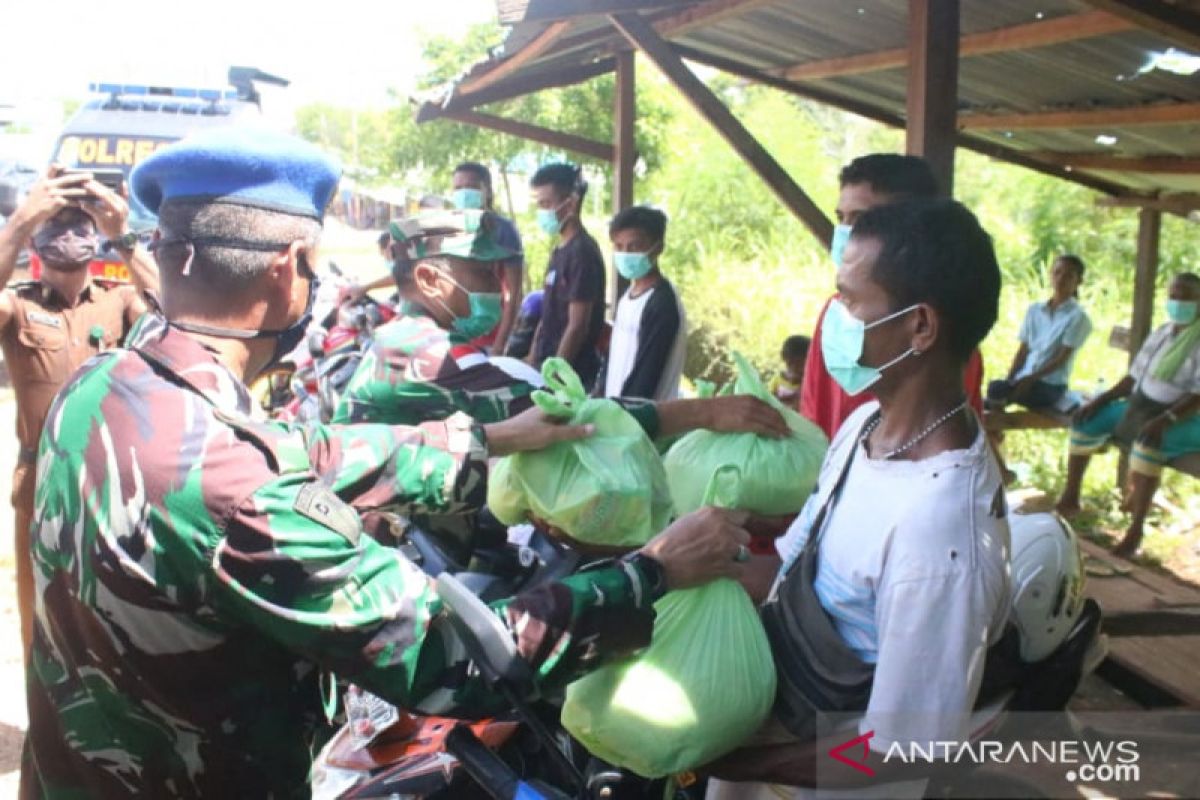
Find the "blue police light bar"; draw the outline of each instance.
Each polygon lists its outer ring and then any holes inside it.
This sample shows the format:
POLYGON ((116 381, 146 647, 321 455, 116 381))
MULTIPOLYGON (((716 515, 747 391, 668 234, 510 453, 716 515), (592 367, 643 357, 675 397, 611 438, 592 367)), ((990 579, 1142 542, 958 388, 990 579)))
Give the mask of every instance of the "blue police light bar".
POLYGON ((238 100, 238 91, 234 89, 226 90, 183 87, 156 87, 140 84, 90 83, 89 92, 113 95, 168 96, 183 98, 196 98, 214 102, 221 100, 238 100))

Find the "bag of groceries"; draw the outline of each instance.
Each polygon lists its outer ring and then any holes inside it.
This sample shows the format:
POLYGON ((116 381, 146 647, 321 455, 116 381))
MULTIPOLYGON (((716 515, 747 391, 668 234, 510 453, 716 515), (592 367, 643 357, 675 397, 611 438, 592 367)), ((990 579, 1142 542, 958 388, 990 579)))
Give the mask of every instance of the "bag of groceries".
POLYGON ((500 460, 489 475, 488 505, 494 515, 506 525, 516 525, 533 516, 552 524, 580 543, 631 548, 642 545, 669 523, 673 510, 661 457, 637 421, 614 400, 589 398, 577 376, 564 359, 551 358, 544 363, 542 372, 547 388, 533 393, 533 400, 544 412, 572 424, 593 424, 595 433, 586 439, 557 443, 541 451, 518 453, 500 460))
POLYGON ((786 419, 791 434, 779 440, 750 433, 723 433, 705 430, 694 431, 680 438, 667 453, 664 460, 673 503, 678 513, 683 514, 701 507, 706 486, 718 468, 725 464, 737 465, 741 474, 736 497, 731 498, 731 507, 772 516, 798 513, 814 487, 828 444, 827 438, 817 426, 780 402, 768 390, 757 373, 741 354, 733 353, 738 372, 731 394, 752 394, 780 411, 786 419))
MULTIPOLYGON (((740 584, 724 578, 696 588, 670 592, 655 604, 657 616, 650 646, 634 658, 600 668, 568 686, 561 719, 564 727, 592 753, 604 760, 650 778, 678 773, 705 764, 736 748, 762 725, 774 702, 777 678, 771 651, 756 608, 740 584)), ((726 506, 736 492, 737 468, 727 467, 714 475, 705 504, 726 506)))

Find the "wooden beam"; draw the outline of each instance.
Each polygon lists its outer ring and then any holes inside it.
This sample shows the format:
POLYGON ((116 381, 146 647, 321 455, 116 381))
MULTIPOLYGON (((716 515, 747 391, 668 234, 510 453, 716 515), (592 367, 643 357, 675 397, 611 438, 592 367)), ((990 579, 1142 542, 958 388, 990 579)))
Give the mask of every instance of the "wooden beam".
MULTIPOLYGON (((709 54, 686 46, 674 44, 672 49, 683 58, 810 100, 896 128, 902 128, 906 125, 903 117, 860 101, 850 100, 810 85, 793 83, 728 58, 709 54)), ((957 137, 957 146, 985 156, 1026 168, 1056 178, 1070 181, 1107 194, 1123 194, 1129 191, 1126 187, 1101 178, 1067 170, 1057 165, 1040 160, 1034 155, 973 135, 960 132, 957 137)))
POLYGON ((572 24, 571 20, 561 20, 550 24, 521 50, 494 64, 479 74, 464 80, 459 87, 460 92, 468 94, 477 91, 493 84, 514 73, 527 63, 543 53, 561 37, 572 24))
MULTIPOLYGON (((737 15, 747 13, 757 8, 780 0, 708 0, 675 14, 660 9, 643 16, 651 21, 659 35, 665 37, 681 35, 700 26, 712 24, 737 15)), ((614 30, 609 27, 601 27, 584 33, 565 38, 551 49, 550 55, 561 53, 592 45, 600 45, 597 53, 606 56, 612 55, 627 47, 626 41, 620 36, 613 37, 614 30)))
POLYGON ((1110 127, 1152 125, 1185 124, 1200 122, 1200 102, 1190 102, 1133 107, 1098 108, 1007 114, 964 114, 959 116, 959 127, 968 130, 1006 130, 1110 127))
POLYGON ((582 154, 601 161, 611 162, 614 157, 614 148, 608 144, 526 123, 497 116, 468 110, 445 112, 444 117, 456 121, 469 124, 537 142, 553 147, 582 154))
POLYGON ((666 6, 692 5, 698 0, 497 0, 498 20, 501 25, 509 25, 521 23, 554 21, 574 17, 645 10, 666 6))
POLYGON ((833 225, 804 191, 736 118, 714 93, 689 68, 653 28, 638 15, 610 15, 612 21, 627 39, 647 56, 696 109, 726 140, 824 246, 828 247, 832 237, 833 225))
POLYGON ((1134 195, 1099 198, 1095 201, 1098 206, 1114 208, 1131 208, 1148 209, 1171 213, 1185 217, 1193 212, 1200 211, 1200 194, 1192 193, 1182 193, 1178 194, 1155 196, 1144 196, 1134 195))
MULTIPOLYGON (((1117 33, 1134 29, 1134 25, 1126 20, 1102 11, 1092 11, 961 36, 959 43, 960 57, 1029 49, 1117 33)), ((796 81, 813 80, 899 68, 906 66, 908 55, 906 47, 814 61, 795 65, 780 71, 783 78, 796 81)))
POLYGON ((708 0, 691 8, 655 23, 654 28, 659 35, 665 37, 682 34, 701 26, 711 25, 726 19, 747 13, 779 0, 708 0))
POLYGON ((1162 36, 1174 43, 1194 51, 1200 50, 1200 12, 1182 3, 1157 0, 1084 0, 1088 4, 1118 16, 1139 27, 1162 36))
POLYGON ((924 157, 931 167, 942 195, 953 196, 954 162, 957 130, 956 126, 958 81, 959 0, 908 0, 909 21, 908 38, 909 43, 906 142, 906 153, 924 157))
POLYGON ((518 77, 499 85, 494 85, 470 94, 456 93, 443 103, 427 102, 420 106, 417 115, 418 123, 425 122, 441 117, 448 111, 465 110, 526 95, 547 89, 578 84, 612 71, 615 67, 615 58, 608 58, 584 64, 539 72, 518 77))
POLYGON ((1156 209, 1144 208, 1139 211, 1139 216, 1133 310, 1130 331, 1130 345, 1129 356, 1131 365, 1151 329, 1155 300, 1155 287, 1159 263, 1159 258, 1162 212, 1156 209))
POLYGON ((1037 152, 1038 158, 1073 169, 1103 170, 1149 174, 1178 174, 1183 175, 1200 174, 1200 157, 1164 156, 1131 157, 1102 153, 1067 153, 1047 151, 1037 152))

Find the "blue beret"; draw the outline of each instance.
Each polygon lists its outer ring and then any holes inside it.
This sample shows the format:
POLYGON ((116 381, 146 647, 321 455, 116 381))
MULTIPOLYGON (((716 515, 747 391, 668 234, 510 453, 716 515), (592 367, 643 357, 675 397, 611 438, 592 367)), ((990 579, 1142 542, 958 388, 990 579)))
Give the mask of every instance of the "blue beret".
POLYGON ((231 203, 322 219, 340 177, 340 165, 313 145, 298 138, 254 127, 228 126, 199 132, 158 150, 138 165, 131 174, 131 190, 139 202, 156 214, 164 201, 187 199, 231 203))

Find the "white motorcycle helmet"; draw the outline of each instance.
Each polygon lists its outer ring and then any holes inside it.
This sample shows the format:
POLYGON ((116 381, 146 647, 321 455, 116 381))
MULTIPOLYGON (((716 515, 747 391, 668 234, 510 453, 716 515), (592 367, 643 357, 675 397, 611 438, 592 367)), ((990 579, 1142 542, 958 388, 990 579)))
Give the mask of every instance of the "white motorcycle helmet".
POLYGON ((1083 561, 1076 536, 1069 524, 1056 514, 1050 513, 1011 514, 1009 518, 1011 534, 1011 585, 1012 595, 1011 616, 1020 633, 1020 652, 1022 660, 1028 663, 1038 662, 1050 655, 1067 637, 1082 611, 1084 596, 1084 578, 1083 561))

